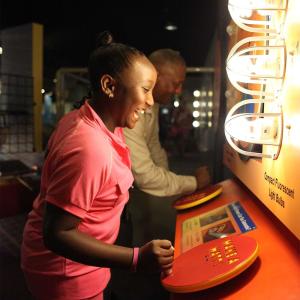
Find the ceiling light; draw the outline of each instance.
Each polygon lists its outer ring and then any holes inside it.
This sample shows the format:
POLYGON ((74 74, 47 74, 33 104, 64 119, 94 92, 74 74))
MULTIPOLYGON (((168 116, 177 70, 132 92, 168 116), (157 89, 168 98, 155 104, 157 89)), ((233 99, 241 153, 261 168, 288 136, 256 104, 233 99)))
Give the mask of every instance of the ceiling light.
POLYGON ((167 22, 165 26, 165 29, 169 31, 176 31, 178 28, 176 24, 175 26, 175 24, 171 22, 167 22))

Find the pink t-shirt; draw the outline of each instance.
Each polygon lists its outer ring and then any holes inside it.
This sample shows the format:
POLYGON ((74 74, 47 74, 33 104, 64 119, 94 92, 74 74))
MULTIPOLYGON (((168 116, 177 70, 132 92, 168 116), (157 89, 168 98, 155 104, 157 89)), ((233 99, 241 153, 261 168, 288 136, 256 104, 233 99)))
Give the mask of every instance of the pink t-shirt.
POLYGON ((57 129, 51 137, 48 146, 48 153, 43 168, 41 180, 41 190, 33 205, 33 209, 30 213, 25 227, 22 248, 22 268, 27 272, 36 274, 55 275, 71 278, 76 276, 76 286, 81 276, 85 286, 79 286, 77 297, 86 297, 103 290, 110 278, 110 272, 108 268, 99 268, 78 263, 58 255, 44 247, 42 234, 44 201, 47 201, 77 216, 82 220, 79 226, 78 230, 86 233, 106 243, 111 244, 115 242, 119 229, 121 213, 128 199, 128 190, 132 184, 133 180, 129 155, 129 151, 124 140, 122 129, 117 127, 113 134, 108 130, 100 118, 86 102, 79 110, 72 111, 61 120, 57 129))

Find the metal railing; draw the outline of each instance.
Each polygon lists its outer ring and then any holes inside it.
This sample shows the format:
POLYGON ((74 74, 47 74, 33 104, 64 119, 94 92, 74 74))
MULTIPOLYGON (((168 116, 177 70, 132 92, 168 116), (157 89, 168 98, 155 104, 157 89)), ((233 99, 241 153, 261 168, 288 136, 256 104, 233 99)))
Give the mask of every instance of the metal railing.
POLYGON ((33 150, 34 144, 33 105, 33 82, 32 77, 9 74, 2 74, 0 76, 0 153, 9 153, 32 152, 33 150))

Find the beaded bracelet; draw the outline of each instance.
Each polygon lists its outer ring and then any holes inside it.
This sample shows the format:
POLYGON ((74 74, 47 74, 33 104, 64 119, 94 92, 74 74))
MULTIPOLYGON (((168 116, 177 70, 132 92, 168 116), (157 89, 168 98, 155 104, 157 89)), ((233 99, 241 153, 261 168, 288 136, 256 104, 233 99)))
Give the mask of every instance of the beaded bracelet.
POLYGON ((133 255, 131 269, 132 272, 136 272, 137 268, 138 261, 139 255, 139 247, 134 247, 133 250, 133 255))

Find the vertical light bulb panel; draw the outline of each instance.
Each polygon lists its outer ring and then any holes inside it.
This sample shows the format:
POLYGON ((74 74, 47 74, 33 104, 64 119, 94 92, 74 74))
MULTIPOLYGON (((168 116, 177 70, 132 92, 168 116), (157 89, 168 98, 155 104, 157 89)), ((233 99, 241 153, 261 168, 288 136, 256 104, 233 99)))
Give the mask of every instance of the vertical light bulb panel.
POLYGON ((238 26, 244 30, 251 32, 262 33, 277 34, 281 34, 283 30, 287 10, 288 0, 229 0, 228 5, 228 9, 230 13, 231 17, 238 26))
POLYGON ((246 156, 265 157, 276 159, 278 157, 282 141, 283 126, 282 111, 280 105, 271 100, 259 99, 253 99, 249 100, 244 100, 236 104, 229 112, 225 121, 225 135, 228 142, 234 150, 246 156), (262 153, 246 151, 237 146, 237 141, 247 143, 274 146, 270 153, 262 153), (265 104, 273 106, 272 112, 266 113, 257 112, 249 113, 239 113, 240 108, 250 104, 265 104))
POLYGON ((284 40, 279 39, 275 36, 263 36, 259 37, 248 37, 238 42, 230 51, 226 63, 226 69, 228 77, 233 86, 241 92, 249 95, 261 97, 263 96, 275 99, 281 90, 285 74, 286 64, 286 50, 284 40), (248 86, 252 84, 259 87, 257 90, 249 89, 248 86))

